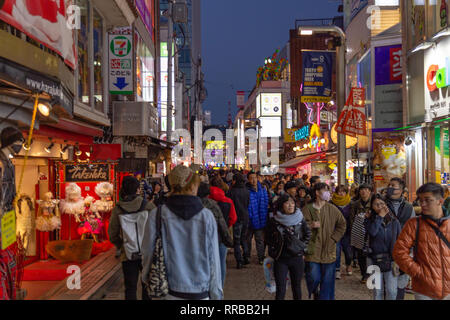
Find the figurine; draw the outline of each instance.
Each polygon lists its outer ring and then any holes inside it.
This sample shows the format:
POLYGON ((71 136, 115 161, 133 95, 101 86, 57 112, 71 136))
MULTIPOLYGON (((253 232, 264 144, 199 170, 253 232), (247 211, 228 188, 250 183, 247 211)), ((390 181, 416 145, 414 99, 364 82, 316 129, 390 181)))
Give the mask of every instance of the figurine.
POLYGON ((90 196, 87 196, 84 201, 85 207, 85 211, 83 216, 83 220, 78 228, 78 232, 81 236, 81 240, 85 240, 88 235, 91 235, 95 242, 99 243, 98 235, 101 234, 102 229, 103 225, 100 215, 92 210, 92 205, 94 201, 94 198, 90 196))
POLYGON ((113 193, 113 186, 111 183, 105 182, 100 182, 95 188, 95 192, 100 198, 101 199, 94 202, 92 210, 96 212, 100 212, 103 213, 112 211, 114 204, 111 198, 113 193))
POLYGON ((36 220, 36 230, 43 232, 50 232, 61 228, 61 219, 58 206, 60 200, 53 199, 53 195, 51 192, 47 192, 44 196, 44 200, 36 200, 37 204, 39 205, 38 216, 36 220))
POLYGON ((61 200, 60 206, 61 212, 65 214, 74 215, 77 222, 81 222, 80 215, 83 215, 85 211, 85 205, 82 197, 81 196, 81 188, 75 183, 70 183, 65 187, 66 196, 66 200, 61 200))

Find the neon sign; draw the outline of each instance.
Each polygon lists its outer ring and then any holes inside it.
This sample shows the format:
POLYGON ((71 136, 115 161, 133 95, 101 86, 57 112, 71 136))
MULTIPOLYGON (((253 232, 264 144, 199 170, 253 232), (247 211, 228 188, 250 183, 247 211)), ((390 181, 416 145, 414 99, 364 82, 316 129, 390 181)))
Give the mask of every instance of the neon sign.
POLYGON ((295 141, 297 141, 305 139, 309 137, 310 133, 310 126, 308 125, 300 129, 295 132, 295 141))

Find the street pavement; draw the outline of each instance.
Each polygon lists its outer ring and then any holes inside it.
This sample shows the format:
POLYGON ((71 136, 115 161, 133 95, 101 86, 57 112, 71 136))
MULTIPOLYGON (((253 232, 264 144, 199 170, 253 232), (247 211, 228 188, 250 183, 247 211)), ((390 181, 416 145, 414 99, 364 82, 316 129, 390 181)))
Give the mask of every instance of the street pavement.
MULTIPOLYGON (((263 267, 257 263, 257 258, 254 254, 251 260, 251 264, 242 269, 236 269, 236 263, 231 249, 227 256, 227 272, 224 291, 224 298, 227 300, 273 300, 276 295, 268 293, 265 289, 265 285, 263 267)), ((372 300, 372 293, 365 284, 360 283, 361 276, 358 268, 354 268, 352 275, 342 275, 342 279, 336 281, 336 300, 372 300)), ((124 300, 124 289, 122 271, 120 270, 115 280, 110 285, 102 299, 105 300, 124 300)), ((308 294, 304 278, 302 284, 302 299, 308 300, 308 294)), ((292 300, 292 293, 289 287, 286 293, 286 300, 292 300)))

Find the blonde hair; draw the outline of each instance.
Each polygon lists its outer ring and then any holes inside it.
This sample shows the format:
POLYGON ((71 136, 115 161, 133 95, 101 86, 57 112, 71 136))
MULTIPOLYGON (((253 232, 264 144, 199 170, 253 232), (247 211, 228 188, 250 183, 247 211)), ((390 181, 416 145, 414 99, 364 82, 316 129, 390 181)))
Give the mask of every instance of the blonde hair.
POLYGON ((192 178, 191 179, 186 185, 187 186, 182 187, 179 185, 171 185, 172 193, 184 194, 189 193, 189 192, 192 188, 192 186, 197 185, 199 185, 201 181, 199 175, 196 173, 194 173, 192 178))

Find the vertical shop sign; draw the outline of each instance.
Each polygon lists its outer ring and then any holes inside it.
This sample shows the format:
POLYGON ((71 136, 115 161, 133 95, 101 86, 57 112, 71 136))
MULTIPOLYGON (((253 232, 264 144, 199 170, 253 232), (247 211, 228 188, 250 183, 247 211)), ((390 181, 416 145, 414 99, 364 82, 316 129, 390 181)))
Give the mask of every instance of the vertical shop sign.
POLYGON ((0 228, 1 234, 1 250, 4 250, 16 242, 16 220, 15 211, 11 211, 5 214, 4 214, 2 218, 1 219, 1 230, 0 228))
POLYGON ((134 93, 133 60, 133 39, 132 35, 117 35, 109 34, 109 90, 111 94, 122 95, 131 95, 134 93))
POLYGON ((365 88, 352 88, 351 90, 350 109, 346 116, 344 124, 344 132, 350 135, 367 135, 367 131, 365 111, 365 88))
POLYGON ((332 78, 333 56, 333 52, 317 51, 302 51, 303 67, 302 71, 303 77, 303 85, 301 101, 303 103, 312 102, 314 103, 327 102, 331 101, 332 85, 332 78))
POLYGON ((375 48, 375 77, 375 128, 379 129, 394 128, 398 128, 402 126, 403 118, 403 107, 402 90, 401 86, 402 82, 402 62, 401 64, 402 48, 401 44, 400 45, 384 46, 375 48))

